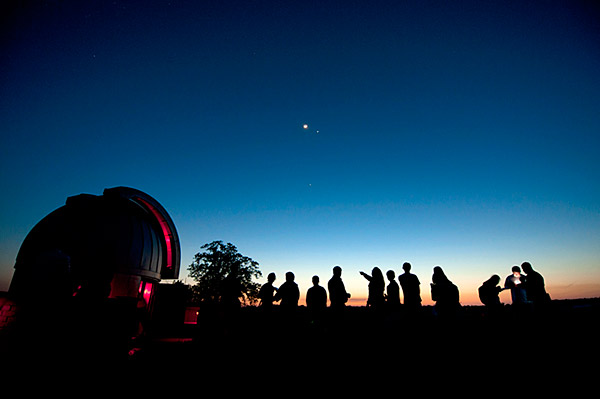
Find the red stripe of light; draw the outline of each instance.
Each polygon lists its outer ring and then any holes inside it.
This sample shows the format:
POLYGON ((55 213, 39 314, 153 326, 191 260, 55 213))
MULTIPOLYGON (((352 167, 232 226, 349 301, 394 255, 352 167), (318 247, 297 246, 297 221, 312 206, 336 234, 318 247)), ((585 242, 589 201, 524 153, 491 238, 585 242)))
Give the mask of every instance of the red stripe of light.
POLYGON ((167 259, 167 263, 166 265, 167 269, 172 269, 172 249, 171 238, 172 234, 167 222, 158 210, 148 202, 141 198, 135 198, 142 202, 153 214, 160 224, 165 241, 166 245, 167 259))

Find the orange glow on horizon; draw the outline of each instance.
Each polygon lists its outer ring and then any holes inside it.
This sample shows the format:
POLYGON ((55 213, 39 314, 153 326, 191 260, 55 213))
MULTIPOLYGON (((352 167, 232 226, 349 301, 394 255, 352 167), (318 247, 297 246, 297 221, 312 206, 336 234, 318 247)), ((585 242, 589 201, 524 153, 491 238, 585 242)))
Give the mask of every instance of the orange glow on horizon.
MULTIPOLYGON (((550 294, 551 298, 556 300, 563 299, 594 298, 600 297, 600 284, 580 284, 578 285, 552 285, 546 286, 546 290, 550 294)), ((464 306, 483 306, 478 295, 477 287, 470 287, 470 289, 460 289, 460 303, 464 306)), ((360 293, 351 297, 346 306, 366 306, 367 301, 367 297, 366 293, 360 293)), ((436 304, 431 299, 431 297, 428 285, 425 291, 421 290, 422 306, 432 306, 436 304)), ((504 290, 499 295, 500 301, 505 305, 511 305, 511 297, 510 290, 504 290)), ((302 293, 299 302, 299 306, 306 306, 305 293, 302 293)), ((401 294, 401 303, 405 301, 401 294)))

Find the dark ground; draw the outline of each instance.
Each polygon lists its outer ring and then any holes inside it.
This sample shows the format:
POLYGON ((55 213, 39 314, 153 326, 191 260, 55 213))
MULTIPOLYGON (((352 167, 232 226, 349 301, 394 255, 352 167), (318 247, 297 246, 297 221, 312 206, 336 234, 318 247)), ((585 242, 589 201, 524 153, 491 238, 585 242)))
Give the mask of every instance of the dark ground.
POLYGON ((444 320, 434 315, 432 307, 423 307, 418 314, 409 314, 405 311, 376 313, 365 307, 347 307, 342 320, 334 321, 329 313, 321 320, 313 321, 305 308, 300 308, 294 318, 287 318, 279 312, 267 317, 255 308, 245 308, 230 318, 221 316, 218 322, 188 326, 177 334, 148 339, 139 351, 129 357, 129 362, 138 364, 155 361, 180 362, 201 359, 206 364, 220 365, 225 368, 227 364, 254 364, 258 367, 274 364, 302 363, 302 359, 320 359, 330 367, 336 361, 350 368, 350 364, 383 366, 393 361, 396 368, 418 370, 462 370, 466 373, 505 369, 521 373, 548 368, 572 371, 580 369, 590 370, 589 361, 598 362, 599 343, 600 300, 553 301, 551 307, 543 312, 527 311, 518 315, 507 305, 495 316, 486 313, 485 308, 477 306, 464 306, 455 318, 444 320))
POLYGON ((464 306, 455 318, 444 320, 434 315, 432 307, 424 307, 415 315, 405 311, 376 313, 365 307, 347 307, 341 320, 333 319, 329 311, 319 320, 314 322, 305 308, 299 308, 294 317, 288 317, 276 308, 270 316, 253 307, 244 308, 232 315, 200 313, 199 325, 181 325, 169 328, 147 325, 146 334, 134 341, 124 340, 97 317, 83 324, 75 326, 70 321, 37 323, 35 331, 16 328, 0 335, 3 365, 52 364, 64 359, 76 367, 105 364, 139 370, 168 368, 168 373, 189 373, 209 384, 213 375, 242 375, 259 380, 277 375, 298 376, 332 376, 336 374, 347 376, 359 376, 392 374, 404 381, 425 376, 433 385, 450 376, 453 382, 485 378, 496 384, 506 380, 529 381, 543 379, 545 386, 573 386, 577 389, 595 381, 598 368, 600 299, 553 301, 550 308, 541 313, 529 311, 517 315, 509 305, 493 318, 480 306, 464 306))

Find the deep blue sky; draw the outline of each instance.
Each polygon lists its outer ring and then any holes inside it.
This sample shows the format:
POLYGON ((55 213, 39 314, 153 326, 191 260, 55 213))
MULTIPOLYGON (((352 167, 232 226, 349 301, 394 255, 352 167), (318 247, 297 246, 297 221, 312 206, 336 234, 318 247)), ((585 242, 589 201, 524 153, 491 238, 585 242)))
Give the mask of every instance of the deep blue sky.
POLYGON ((325 282, 335 264, 343 265, 345 280, 358 297, 366 293, 366 282, 357 272, 377 266, 399 272, 403 261, 412 261, 427 296, 432 266, 441 265, 467 298, 490 274, 508 275, 511 266, 528 259, 545 277, 553 297, 600 296, 600 14, 592 2, 564 1, 170 1, 49 1, 4 8, 0 60, 0 278, 0 289, 7 289, 19 244, 36 222, 78 193, 100 194, 104 188, 122 185, 142 189, 163 204, 172 216, 181 235, 183 272, 203 243, 219 239, 236 244, 241 253, 258 260, 265 275, 276 270, 281 284, 285 270, 295 270, 303 293, 315 273, 325 282))

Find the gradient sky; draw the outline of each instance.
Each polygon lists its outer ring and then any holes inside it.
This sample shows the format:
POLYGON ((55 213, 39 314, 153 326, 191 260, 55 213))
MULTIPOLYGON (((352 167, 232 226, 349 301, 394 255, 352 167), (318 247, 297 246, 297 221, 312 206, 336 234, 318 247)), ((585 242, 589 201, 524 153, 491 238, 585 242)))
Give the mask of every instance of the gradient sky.
MULTIPOLYGON (((182 275, 204 243, 221 240, 235 244, 241 253, 259 262, 264 276, 275 270, 280 285, 287 270, 293 271, 304 295, 315 273, 325 285, 334 265, 342 265, 344 281, 358 304, 364 304, 368 282, 357 273, 377 267, 401 272, 402 262, 410 261, 422 284, 423 300, 429 304, 432 267, 439 264, 459 287, 463 304, 478 304, 476 288, 493 274, 508 275, 512 266, 527 260, 543 275, 552 298, 600 297, 600 13, 592 1, 385 1, 371 0, 269 1, 42 1, 18 6, 2 5, 0 76, 0 290, 8 289, 18 248, 30 229, 48 213, 63 205, 67 197, 81 193, 101 194, 104 188, 127 185, 149 193, 167 209, 178 228, 182 249, 182 275)), ((508 293, 500 298, 509 304, 508 293)))

